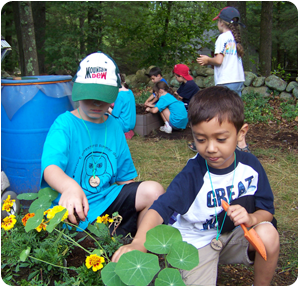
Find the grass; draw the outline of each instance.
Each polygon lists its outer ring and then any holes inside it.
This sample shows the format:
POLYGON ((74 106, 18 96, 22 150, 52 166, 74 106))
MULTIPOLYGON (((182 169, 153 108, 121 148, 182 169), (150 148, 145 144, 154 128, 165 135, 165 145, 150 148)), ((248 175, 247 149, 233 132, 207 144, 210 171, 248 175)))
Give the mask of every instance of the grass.
MULTIPOLYGON (((281 251, 278 263, 279 272, 283 272, 290 271, 296 278, 298 266, 298 193, 298 157, 296 154, 282 151, 277 149, 258 149, 252 152, 261 162, 268 176, 274 196, 275 214, 278 224, 278 230, 280 234, 281 244, 281 251)), ((128 141, 133 160, 139 175, 137 180, 154 180, 162 184, 165 189, 166 189, 175 176, 182 170, 189 158, 193 157, 195 153, 188 149, 186 140, 167 140, 156 138, 148 139, 140 136, 136 136, 128 141)))

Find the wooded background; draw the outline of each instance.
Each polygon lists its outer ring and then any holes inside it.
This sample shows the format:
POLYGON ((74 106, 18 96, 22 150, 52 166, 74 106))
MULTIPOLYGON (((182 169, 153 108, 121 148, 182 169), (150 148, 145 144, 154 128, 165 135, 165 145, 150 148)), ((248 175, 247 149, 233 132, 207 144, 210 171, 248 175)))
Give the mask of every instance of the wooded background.
POLYGON ((235 6, 241 12, 241 22, 245 24, 247 28, 241 28, 242 41, 246 54, 243 59, 244 70, 253 71, 259 75, 268 76, 271 71, 280 73, 293 72, 297 74, 298 66, 298 13, 297 8, 292 2, 274 1, 92 1, 13 1, 5 4, 1 11, 1 34, 12 47, 12 51, 5 59, 2 64, 2 69, 13 75, 18 68, 22 75, 61 74, 76 74, 79 62, 88 54, 100 50, 112 56, 118 65, 122 73, 128 74, 133 73, 140 69, 154 65, 162 68, 167 66, 171 67, 180 62, 189 64, 195 61, 200 51, 205 48, 213 53, 215 41, 218 35, 217 24, 213 19, 224 6, 235 6))

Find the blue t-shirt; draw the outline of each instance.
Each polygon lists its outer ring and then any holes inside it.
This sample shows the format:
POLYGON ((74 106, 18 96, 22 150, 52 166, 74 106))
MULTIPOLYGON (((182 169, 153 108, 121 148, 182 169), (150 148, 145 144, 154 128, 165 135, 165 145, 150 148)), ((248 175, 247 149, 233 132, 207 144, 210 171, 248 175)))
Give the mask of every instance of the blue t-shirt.
POLYGON ((199 91, 199 87, 197 85, 194 81, 195 80, 191 80, 184 83, 182 83, 177 91, 178 95, 182 97, 183 99, 182 98, 183 103, 184 103, 188 105, 192 97, 199 91))
MULTIPOLYGON (((61 168, 67 175, 75 180, 81 187, 85 193, 89 203, 88 219, 84 222, 80 222, 79 226, 84 229, 106 210, 112 203, 121 191, 123 185, 118 185, 115 183, 130 180, 138 176, 137 175, 123 131, 115 119, 110 116, 104 123, 98 124, 87 121, 84 121, 90 133, 93 149, 93 155, 91 148, 91 142, 86 128, 82 120, 78 118, 68 111, 58 117, 51 127, 48 134, 43 148, 41 172, 41 188, 49 186, 44 179, 43 174, 46 167, 50 165, 55 165, 61 168), (90 186, 89 180, 93 175, 93 158, 95 162, 95 175, 100 178, 100 185, 94 188, 90 186)), ((58 204, 61 195, 59 194, 58 198, 53 202, 53 206, 58 204)))
POLYGON ((122 127, 124 133, 125 133, 133 129, 134 129, 136 122, 136 111, 135 98, 132 91, 128 90, 129 91, 120 91, 114 104, 114 107, 112 111, 112 116, 114 116, 120 123, 122 127))
POLYGON ((173 127, 177 128, 178 129, 185 129, 188 122, 188 119, 187 112, 183 103, 175 98, 175 97, 168 93, 165 95, 161 96, 155 106, 156 107, 158 108, 161 113, 164 109, 169 108, 170 112, 170 117, 169 121, 173 127))

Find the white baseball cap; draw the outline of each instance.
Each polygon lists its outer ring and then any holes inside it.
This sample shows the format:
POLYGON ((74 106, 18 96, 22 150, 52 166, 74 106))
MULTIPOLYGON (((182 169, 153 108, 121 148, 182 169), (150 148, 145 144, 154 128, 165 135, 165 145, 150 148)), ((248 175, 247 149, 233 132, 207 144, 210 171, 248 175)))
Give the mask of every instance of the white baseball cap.
POLYGON ((121 88, 121 82, 118 67, 112 58, 105 54, 99 51, 91 54, 86 57, 80 62, 78 70, 76 74, 73 79, 72 100, 75 101, 85 100, 89 99, 98 100, 109 103, 113 103, 116 99, 120 88, 121 88))

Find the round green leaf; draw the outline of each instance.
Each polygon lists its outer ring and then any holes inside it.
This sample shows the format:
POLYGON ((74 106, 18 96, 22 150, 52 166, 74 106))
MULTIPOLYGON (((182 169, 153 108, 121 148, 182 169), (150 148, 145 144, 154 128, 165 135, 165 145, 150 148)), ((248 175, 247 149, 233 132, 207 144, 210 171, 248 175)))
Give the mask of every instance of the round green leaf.
POLYGON ((41 197, 32 202, 32 203, 29 208, 29 212, 31 213, 35 213, 37 210, 42 209, 44 211, 48 209, 51 205, 52 203, 48 197, 46 196, 42 197, 41 197))
POLYGON ((185 270, 190 270, 197 266, 199 264, 199 260, 198 251, 194 246, 185 242, 181 241, 182 242, 177 242, 173 244, 168 255, 167 256, 167 260, 173 267, 185 270))
POLYGON ((185 284, 182 279, 182 278, 178 269, 168 268, 164 268, 158 275, 158 276, 155 281, 155 286, 185 286, 185 284))
POLYGON ((60 223, 62 218, 63 218, 64 215, 67 210, 66 208, 61 211, 56 213, 54 216, 50 221, 46 228, 46 229, 50 234, 53 231, 56 226, 60 223))
POLYGON ((38 193, 25 193, 21 194, 18 194, 17 198, 20 200, 33 200, 37 198, 38 197, 38 193))
POLYGON ((125 285, 117 274, 116 275, 115 268, 117 264, 118 263, 110 262, 101 270, 101 277, 103 281, 103 283, 107 286, 126 286, 126 283, 125 285))
POLYGON ((35 216, 32 217, 28 219, 25 227, 25 231, 28 232, 36 228, 41 224, 44 217, 44 210, 42 209, 35 211, 35 216))
POLYGON ((30 253, 31 249, 31 247, 27 247, 27 249, 23 250, 20 255, 20 261, 25 262, 30 253))
POLYGON ((52 201, 56 199, 58 195, 58 192, 49 187, 48 187, 41 189, 38 193, 38 197, 48 197, 49 200, 52 201))
POLYGON ((124 283, 128 285, 139 286, 145 286, 149 284, 152 280, 155 275, 160 269, 158 259, 159 258, 155 255, 134 250, 135 251, 128 252, 122 255, 119 260, 115 269, 115 271, 124 283))
POLYGON ((174 242, 182 241, 182 237, 178 229, 175 228, 171 226, 165 225, 159 225, 152 229, 147 232, 146 237, 146 241, 144 245, 146 249, 154 253, 159 254, 168 254, 171 247, 174 242))

